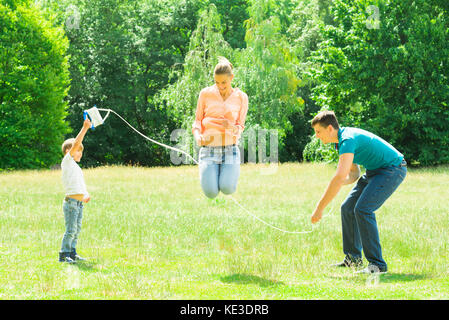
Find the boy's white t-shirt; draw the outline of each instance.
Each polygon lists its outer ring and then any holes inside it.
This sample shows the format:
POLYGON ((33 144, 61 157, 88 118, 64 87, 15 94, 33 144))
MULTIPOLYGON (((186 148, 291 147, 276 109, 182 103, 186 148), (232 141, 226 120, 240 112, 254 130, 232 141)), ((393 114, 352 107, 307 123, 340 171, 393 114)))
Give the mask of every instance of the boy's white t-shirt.
POLYGON ((88 197, 88 194, 85 183, 83 174, 81 169, 79 166, 68 151, 62 160, 61 164, 62 172, 62 179, 63 185, 65 189, 66 195, 83 194, 88 197))

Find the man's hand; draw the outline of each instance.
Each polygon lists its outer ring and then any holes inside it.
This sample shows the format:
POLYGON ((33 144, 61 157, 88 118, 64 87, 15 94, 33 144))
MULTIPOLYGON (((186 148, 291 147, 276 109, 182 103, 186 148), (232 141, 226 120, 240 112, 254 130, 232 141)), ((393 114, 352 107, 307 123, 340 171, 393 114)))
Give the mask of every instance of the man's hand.
POLYGON ((314 224, 320 221, 322 217, 322 211, 317 209, 315 209, 312 215, 311 220, 312 224, 314 224))
POLYGON ((337 167, 337 171, 335 175, 329 183, 327 188, 317 205, 311 218, 312 223, 317 223, 321 219, 323 210, 327 207, 328 204, 332 201, 339 191, 350 171, 353 163, 354 154, 350 153, 347 153, 340 155, 339 162, 337 167))
POLYGON ((82 202, 87 203, 89 202, 91 198, 90 195, 87 195, 86 197, 85 195, 82 201, 82 202))
POLYGON ((343 185, 346 185, 351 184, 355 182, 359 179, 361 175, 361 171, 359 165, 353 163, 351 167, 350 171, 347 177, 343 183, 343 185))

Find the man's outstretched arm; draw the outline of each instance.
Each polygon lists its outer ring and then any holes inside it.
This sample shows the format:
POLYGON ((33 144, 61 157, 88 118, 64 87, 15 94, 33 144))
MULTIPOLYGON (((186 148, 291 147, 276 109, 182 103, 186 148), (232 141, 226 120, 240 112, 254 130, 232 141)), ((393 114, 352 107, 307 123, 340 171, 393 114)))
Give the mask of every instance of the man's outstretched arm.
POLYGON ((312 223, 317 223, 321 219, 323 211, 326 207, 333 199, 338 193, 342 186, 347 182, 348 176, 353 166, 354 153, 345 153, 340 156, 339 161, 336 173, 329 183, 323 195, 317 205, 312 215, 311 219, 312 223))

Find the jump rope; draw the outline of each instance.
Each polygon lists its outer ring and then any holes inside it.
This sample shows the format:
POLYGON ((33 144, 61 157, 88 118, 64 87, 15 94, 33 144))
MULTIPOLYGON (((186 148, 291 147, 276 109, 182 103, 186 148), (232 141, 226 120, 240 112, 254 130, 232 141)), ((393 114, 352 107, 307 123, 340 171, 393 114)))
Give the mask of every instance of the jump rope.
MULTIPOLYGON (((190 158, 197 166, 200 163, 195 159, 188 153, 184 151, 179 149, 162 143, 148 137, 140 132, 136 129, 120 115, 112 109, 108 109, 98 108, 95 106, 92 108, 84 111, 84 120, 88 117, 92 123, 91 129, 95 129, 98 125, 102 125, 111 112, 119 118, 125 123, 134 131, 147 140, 158 145, 163 147, 183 154, 190 158), (106 116, 103 118, 100 113, 100 111, 107 112, 106 116)), ((267 222, 251 212, 244 207, 233 197, 230 194, 229 197, 238 207, 251 216, 257 220, 271 228, 287 234, 308 234, 313 232, 315 227, 313 224, 310 230, 298 231, 291 231, 279 228, 267 222)), ((322 217, 323 218, 327 217, 333 212, 332 208, 327 215, 322 217)))

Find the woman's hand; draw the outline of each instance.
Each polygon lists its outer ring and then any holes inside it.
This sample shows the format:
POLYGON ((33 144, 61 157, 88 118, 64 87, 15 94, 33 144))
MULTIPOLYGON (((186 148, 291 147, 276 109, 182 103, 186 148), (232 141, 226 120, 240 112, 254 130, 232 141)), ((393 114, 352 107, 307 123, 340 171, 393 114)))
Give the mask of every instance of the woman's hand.
POLYGON ((202 146, 204 141, 205 141, 204 136, 200 134, 199 133, 197 137, 195 137, 195 140, 198 146, 202 146))
POLYGON ((222 125, 226 128, 224 129, 231 129, 233 134, 236 135, 238 134, 238 130, 239 130, 238 126, 234 125, 231 121, 227 119, 223 119, 222 121, 222 125))
POLYGON ((198 131, 200 130, 195 130, 194 135, 195 140, 197 145, 200 146, 202 146, 205 141, 205 139, 203 135, 198 131))

